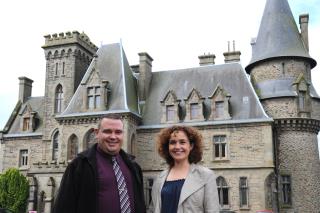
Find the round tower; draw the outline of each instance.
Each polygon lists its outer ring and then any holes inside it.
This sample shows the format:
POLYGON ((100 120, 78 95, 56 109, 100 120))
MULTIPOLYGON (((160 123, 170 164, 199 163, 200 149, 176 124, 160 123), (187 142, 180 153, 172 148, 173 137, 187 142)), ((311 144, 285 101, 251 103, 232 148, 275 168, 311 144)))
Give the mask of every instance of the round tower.
POLYGON ((274 150, 275 158, 278 201, 277 199, 278 207, 277 212, 286 212, 290 211, 299 212, 317 212, 320 208, 320 167, 317 137, 320 127, 320 99, 313 86, 311 80, 311 69, 316 66, 316 61, 310 57, 308 50, 308 15, 304 15, 300 16, 300 21, 301 33, 299 32, 287 0, 267 0, 259 31, 258 36, 252 43, 252 58, 249 64, 246 68, 247 73, 250 74, 252 84, 267 114, 274 119, 274 150))

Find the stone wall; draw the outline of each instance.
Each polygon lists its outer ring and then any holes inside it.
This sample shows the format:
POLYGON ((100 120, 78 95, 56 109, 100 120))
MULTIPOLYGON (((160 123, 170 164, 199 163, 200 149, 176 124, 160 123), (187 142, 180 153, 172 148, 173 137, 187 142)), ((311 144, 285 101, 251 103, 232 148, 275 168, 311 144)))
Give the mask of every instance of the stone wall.
POLYGON ((276 80, 288 77, 298 78, 298 76, 302 73, 308 82, 311 82, 310 65, 307 64, 304 60, 300 59, 291 60, 285 59, 274 59, 274 60, 266 62, 261 63, 257 65, 252 69, 251 74, 252 81, 253 85, 267 80, 276 80))
MULTIPOLYGON (((295 211, 308 213, 314 212, 315 209, 320 210, 320 200, 318 199, 320 194, 320 167, 319 154, 316 134, 312 132, 285 131, 280 133, 278 137, 279 141, 279 170, 280 174, 290 175, 292 179, 292 206, 295 211)), ((286 212, 285 208, 280 212, 286 212)))
POLYGON ((41 161, 42 155, 42 143, 41 136, 37 137, 29 138, 15 138, 5 139, 5 143, 1 145, 3 150, 4 155, 3 160, 3 171, 9 168, 18 168, 22 170, 22 171, 26 171, 28 169, 36 162, 41 161), (28 165, 23 167, 19 167, 19 164, 20 150, 28 150, 28 165))
POLYGON ((269 99, 263 100, 263 106, 266 112, 270 117, 279 118, 292 118, 299 117, 298 112, 298 107, 295 98, 286 98, 284 97, 280 99, 269 99))
MULTIPOLYGON (((272 138, 272 130, 270 124, 243 124, 236 126, 206 126, 198 127, 203 136, 204 143, 203 164, 211 168, 225 168, 254 167, 273 167, 272 138), (213 155, 214 151, 213 138, 216 135, 226 135, 228 150, 226 159, 216 160, 213 155)), ((163 170, 166 166, 163 160, 158 156, 156 144, 156 136, 160 129, 138 129, 138 135, 136 144, 137 154, 137 160, 141 165, 144 170, 163 170)))
MULTIPOLYGON (((227 181, 229 192, 229 201, 230 205, 224 208, 239 212, 255 213, 257 210, 266 208, 266 196, 267 192, 265 188, 265 183, 266 179, 274 170, 273 160, 272 133, 271 125, 267 123, 257 123, 255 124, 248 124, 224 126, 204 126, 198 127, 203 136, 205 145, 204 150, 203 160, 201 164, 214 170, 217 177, 222 176, 227 181), (227 135, 228 155, 227 159, 215 160, 213 155, 214 151, 213 140, 213 135, 227 135), (239 195, 239 181, 240 177, 247 177, 249 190, 249 207, 240 208, 239 204, 240 200, 239 195)), ((137 160, 142 167, 144 175, 146 199, 149 198, 148 190, 149 184, 149 180, 156 178, 158 173, 167 167, 166 162, 157 154, 156 140, 156 136, 160 129, 142 129, 138 129, 137 150, 137 160)))

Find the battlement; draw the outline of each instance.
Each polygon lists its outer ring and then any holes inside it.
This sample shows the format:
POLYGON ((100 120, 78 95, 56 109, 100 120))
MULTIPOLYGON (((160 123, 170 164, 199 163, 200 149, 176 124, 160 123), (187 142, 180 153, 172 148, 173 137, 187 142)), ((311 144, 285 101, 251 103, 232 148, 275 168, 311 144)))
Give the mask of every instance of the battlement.
POLYGON ((71 32, 69 31, 65 33, 62 32, 58 34, 56 33, 50 35, 50 34, 44 36, 45 40, 45 45, 42 46, 42 48, 54 47, 54 46, 70 44, 74 43, 78 43, 79 44, 93 53, 95 53, 97 51, 98 47, 90 41, 89 37, 84 33, 80 33, 77 31, 73 31, 71 32))

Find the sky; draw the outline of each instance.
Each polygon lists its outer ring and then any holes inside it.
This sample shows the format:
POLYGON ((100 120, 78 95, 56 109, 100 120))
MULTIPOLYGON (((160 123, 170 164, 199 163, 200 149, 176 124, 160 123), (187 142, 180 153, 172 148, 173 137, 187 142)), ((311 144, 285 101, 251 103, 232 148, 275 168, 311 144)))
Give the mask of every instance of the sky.
MULTIPOLYGON (((4 127, 18 99, 19 77, 25 76, 34 80, 32 92, 32 96, 44 96, 45 64, 44 52, 41 46, 45 44, 44 35, 77 30, 86 33, 92 41, 99 47, 104 44, 112 43, 121 41, 130 65, 138 64, 138 52, 148 52, 153 59, 153 71, 157 71, 193 67, 199 66, 198 56, 208 52, 216 55, 216 64, 224 63, 223 53, 228 50, 227 42, 235 40, 235 49, 241 51, 241 64, 245 67, 251 59, 251 49, 250 40, 257 36, 266 0, 166 0, 92 0, 88 1, 80 0, 57 0, 53 1, 43 0, 12 0, 0 2, 0 18, 1 22, 0 45, 1 72, 0 83, 0 130, 4 127)), ((320 0, 288 0, 297 23, 300 14, 309 13, 310 18, 309 27, 309 38, 310 54, 319 64, 312 72, 313 84, 320 94, 320 89, 320 0)))

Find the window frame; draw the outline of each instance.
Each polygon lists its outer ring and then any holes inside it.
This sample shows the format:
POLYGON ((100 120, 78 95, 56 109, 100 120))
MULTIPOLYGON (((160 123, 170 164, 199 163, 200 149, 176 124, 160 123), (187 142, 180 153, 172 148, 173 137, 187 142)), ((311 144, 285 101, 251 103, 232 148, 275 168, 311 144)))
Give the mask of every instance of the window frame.
POLYGON ((175 119, 175 110, 176 112, 175 107, 175 105, 166 105, 166 121, 169 122, 173 122, 175 119))
POLYGON ((96 143, 97 143, 96 139, 96 135, 94 129, 92 128, 93 129, 89 129, 86 134, 85 140, 85 144, 83 150, 85 150, 91 147, 96 143))
POLYGON ((240 177, 239 180, 239 202, 240 208, 248 208, 249 204, 249 195, 248 178, 246 177, 240 177), (244 202, 243 196, 244 194, 246 198, 245 197, 246 202, 244 202), (244 180, 244 184, 243 185, 241 180, 244 180))
POLYGON ((24 117, 22 123, 23 121, 22 127, 22 131, 29 131, 30 130, 31 118, 29 117, 24 117))
POLYGON ((67 156, 67 160, 71 160, 75 158, 79 152, 79 141, 78 137, 74 134, 72 134, 69 139, 68 142, 68 148, 67 152, 68 152, 67 156))
POLYGON ((223 115, 225 114, 224 112, 225 102, 223 101, 215 101, 215 118, 218 119, 222 119, 226 116, 223 115))
POLYGON ((190 103, 190 120, 194 120, 199 119, 200 115, 200 109, 201 111, 199 104, 200 103, 190 103))
POLYGON ((53 161, 57 161, 58 160, 59 148, 59 131, 56 131, 53 136, 52 139, 52 159, 53 161))
POLYGON ((214 135, 213 138, 213 159, 216 160, 224 160, 228 159, 228 149, 227 136, 222 134, 218 134, 220 135, 214 135), (216 138, 220 138, 219 139, 217 142, 216 138), (222 142, 221 138, 224 138, 222 142), (224 156, 222 155, 224 152, 224 156), (217 149, 218 146, 218 151, 217 149), (218 157, 217 155, 218 153, 218 157))
POLYGON ((298 93, 298 105, 299 111, 303 111, 302 112, 306 111, 306 91, 301 91, 301 89, 298 93))
POLYGON ((228 209, 230 206, 230 192, 229 187, 224 177, 220 176, 216 179, 217 188, 218 192, 219 204, 222 209, 228 209), (225 199, 226 197, 226 201, 225 199), (228 194, 225 194, 226 193, 228 194))
POLYGON ((291 176, 286 174, 282 174, 281 176, 280 174, 281 188, 281 201, 282 205, 289 206, 293 205, 292 204, 292 196, 291 189, 292 183, 291 176))
POLYGON ((101 86, 88 86, 87 89, 87 109, 92 110, 99 109, 101 105, 102 95, 102 90, 101 86))
POLYGON ((62 101, 63 103, 63 88, 61 84, 59 84, 56 88, 55 92, 55 96, 54 111, 56 113, 61 113, 62 111, 63 105, 62 101))
POLYGON ((28 166, 29 154, 29 153, 28 149, 21 149, 19 152, 19 167, 24 167, 28 166))

